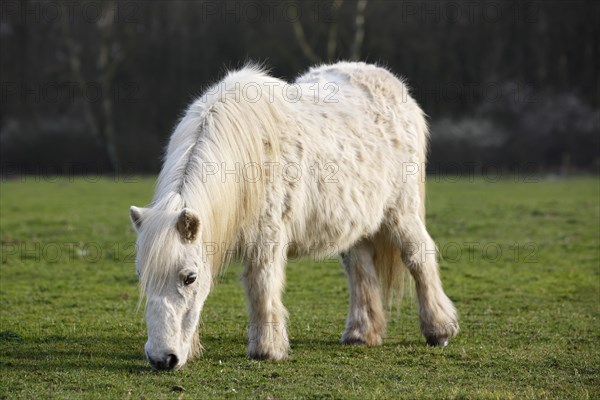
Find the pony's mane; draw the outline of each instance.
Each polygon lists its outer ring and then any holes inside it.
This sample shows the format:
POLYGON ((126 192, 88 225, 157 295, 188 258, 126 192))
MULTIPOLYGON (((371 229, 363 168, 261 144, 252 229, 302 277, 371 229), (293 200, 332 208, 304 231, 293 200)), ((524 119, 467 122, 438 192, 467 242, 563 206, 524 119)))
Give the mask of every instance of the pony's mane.
POLYGON ((200 241, 204 247, 204 255, 214 278, 245 241, 251 241, 255 234, 251 229, 263 203, 265 177, 263 173, 258 181, 245 179, 233 170, 254 163, 262 167, 265 161, 274 161, 279 159, 278 135, 286 115, 287 104, 281 95, 270 98, 264 94, 256 101, 249 102, 242 96, 236 97, 234 93, 249 84, 257 84, 265 90, 265 83, 286 83, 268 75, 257 66, 247 66, 238 71, 231 72, 221 81, 208 90, 190 106, 171 136, 148 217, 144 217, 139 238, 138 257, 145 267, 139 282, 142 294, 148 286, 157 286, 164 282, 176 264, 183 247, 175 229, 176 218, 183 208, 190 208, 199 215, 201 232, 200 241), (219 170, 216 174, 208 173, 208 167, 219 170))
MULTIPOLYGON (((140 244, 137 253, 137 261, 145 266, 139 277, 140 287, 140 292, 138 308, 144 296, 147 287, 157 288, 161 287, 172 270, 180 256, 178 253, 182 248, 175 229, 165 229, 165 227, 174 227, 176 215, 175 211, 168 212, 149 209, 144 215, 142 220, 143 228, 138 233, 138 244, 140 244), (164 251, 165 246, 170 246, 170 252, 164 251)), ((174 196, 167 201, 174 203, 180 200, 180 196, 174 196)), ((174 204, 167 207, 173 209, 177 207, 174 204)))

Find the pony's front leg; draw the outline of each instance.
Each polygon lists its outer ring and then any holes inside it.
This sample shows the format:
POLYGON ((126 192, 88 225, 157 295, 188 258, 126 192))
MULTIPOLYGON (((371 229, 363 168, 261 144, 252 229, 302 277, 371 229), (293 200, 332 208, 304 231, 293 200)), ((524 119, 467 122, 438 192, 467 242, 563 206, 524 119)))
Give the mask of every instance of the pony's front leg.
POLYGON ((243 277, 247 297, 249 317, 248 340, 248 357, 258 359, 280 360, 288 358, 289 342, 286 329, 287 311, 282 302, 282 294, 284 286, 285 276, 284 270, 285 262, 279 245, 274 245, 271 249, 263 251, 261 256, 245 263, 245 269, 243 277))

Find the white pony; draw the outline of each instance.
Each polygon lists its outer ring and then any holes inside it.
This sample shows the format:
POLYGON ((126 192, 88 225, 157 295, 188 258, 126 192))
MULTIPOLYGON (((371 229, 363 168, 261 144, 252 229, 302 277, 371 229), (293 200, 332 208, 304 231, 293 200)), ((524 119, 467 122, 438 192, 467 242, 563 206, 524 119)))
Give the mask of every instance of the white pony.
POLYGON ((348 277, 350 292, 350 308, 342 338, 344 344, 380 345, 386 327, 384 305, 401 285, 405 265, 415 280, 421 329, 429 344, 443 345, 459 331, 456 309, 444 292, 438 273, 435 245, 426 230, 424 176, 428 131, 423 112, 409 94, 406 85, 387 70, 369 64, 344 62, 313 68, 291 85, 273 77, 253 65, 230 73, 190 106, 172 134, 150 208, 130 207, 131 220, 137 232, 137 264, 141 295, 145 295, 148 338, 145 348, 150 365, 156 369, 178 369, 199 352, 198 322, 201 309, 221 268, 233 254, 241 257, 245 266, 243 277, 248 302, 249 324, 248 357, 275 360, 288 358, 289 340, 286 331, 287 312, 282 302, 287 257, 331 253, 332 246, 340 255, 348 277))

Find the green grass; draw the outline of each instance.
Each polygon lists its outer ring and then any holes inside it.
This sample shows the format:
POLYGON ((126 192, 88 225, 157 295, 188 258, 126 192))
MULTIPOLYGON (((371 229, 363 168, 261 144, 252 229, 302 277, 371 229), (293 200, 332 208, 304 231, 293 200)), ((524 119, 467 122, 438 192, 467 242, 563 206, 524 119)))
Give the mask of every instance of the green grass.
POLYGON ((400 312, 390 314, 387 338, 382 346, 371 348, 342 346, 338 341, 344 325, 348 295, 345 277, 336 260, 291 262, 287 270, 288 280, 285 302, 290 312, 291 360, 277 363, 245 359, 245 307, 239 265, 230 266, 204 307, 202 341, 206 350, 203 356, 176 372, 152 373, 144 357, 145 330, 142 311, 136 312, 137 292, 132 245, 135 238, 128 219, 128 206, 147 204, 152 194, 154 179, 135 179, 131 182, 104 180, 95 181, 61 179, 51 182, 29 178, 0 184, 2 257, 0 265, 0 398, 43 398, 130 399, 226 397, 251 398, 600 398, 600 336, 599 179, 593 178, 522 183, 506 180, 494 183, 464 178, 457 181, 433 177, 428 184, 428 226, 442 253, 441 267, 445 288, 460 312, 461 333, 444 349, 427 347, 419 332, 414 298, 407 297, 400 312), (175 384, 186 389, 182 392, 172 391, 175 384))

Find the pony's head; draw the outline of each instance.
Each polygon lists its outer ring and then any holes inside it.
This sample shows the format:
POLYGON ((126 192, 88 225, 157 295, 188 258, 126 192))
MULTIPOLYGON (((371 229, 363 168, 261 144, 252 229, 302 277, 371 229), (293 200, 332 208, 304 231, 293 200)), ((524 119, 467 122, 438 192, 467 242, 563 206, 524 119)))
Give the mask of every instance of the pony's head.
POLYGON ((191 358, 199 352, 198 323, 201 310, 210 290, 212 277, 210 269, 203 257, 201 238, 200 220, 197 213, 189 209, 176 212, 161 211, 150 208, 130 207, 131 221, 137 233, 137 250, 136 267, 139 278, 141 295, 146 297, 146 316, 148 340, 145 346, 146 356, 152 368, 159 370, 179 369, 191 358))

